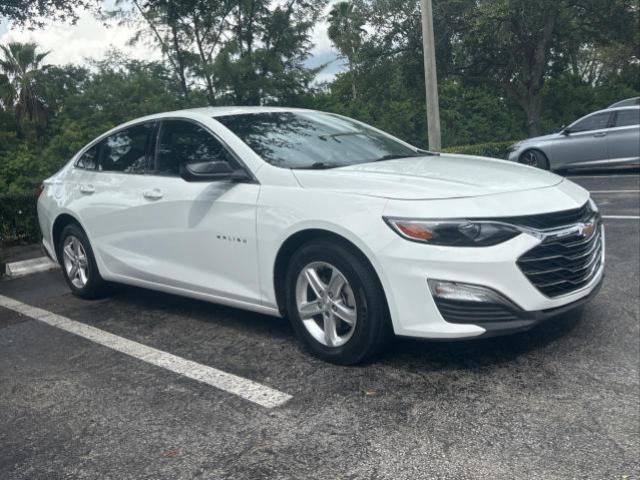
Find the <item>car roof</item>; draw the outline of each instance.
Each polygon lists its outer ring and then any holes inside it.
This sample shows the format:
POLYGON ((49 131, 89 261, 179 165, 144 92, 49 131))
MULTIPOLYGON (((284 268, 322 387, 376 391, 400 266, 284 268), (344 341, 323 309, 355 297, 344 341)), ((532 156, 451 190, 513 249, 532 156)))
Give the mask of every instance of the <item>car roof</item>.
POLYGON ((194 113, 211 117, 216 117, 228 115, 245 114, 251 114, 277 112, 313 111, 307 109, 286 107, 266 106, 223 106, 219 107, 205 107, 182 110, 174 113, 185 112, 194 113))
POLYGON ((631 106, 613 107, 609 107, 605 109, 600 110, 588 113, 579 119, 577 120, 593 115, 601 113, 610 113, 613 111, 635 110, 636 110, 640 109, 640 105, 633 105, 631 106))
POLYGON ((614 103, 608 107, 607 106, 608 109, 621 107, 634 106, 640 106, 640 97, 631 97, 614 103))

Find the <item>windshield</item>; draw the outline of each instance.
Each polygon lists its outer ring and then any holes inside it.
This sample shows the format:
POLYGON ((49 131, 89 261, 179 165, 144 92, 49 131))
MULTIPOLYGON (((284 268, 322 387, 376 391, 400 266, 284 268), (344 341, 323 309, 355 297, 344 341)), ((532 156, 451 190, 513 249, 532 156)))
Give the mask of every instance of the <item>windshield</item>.
POLYGON ((320 168, 332 168, 388 159, 422 155, 412 148, 391 137, 378 132, 371 128, 340 116, 318 112, 267 112, 251 114, 238 114, 214 117, 226 126, 267 162, 278 167, 297 169, 320 168))

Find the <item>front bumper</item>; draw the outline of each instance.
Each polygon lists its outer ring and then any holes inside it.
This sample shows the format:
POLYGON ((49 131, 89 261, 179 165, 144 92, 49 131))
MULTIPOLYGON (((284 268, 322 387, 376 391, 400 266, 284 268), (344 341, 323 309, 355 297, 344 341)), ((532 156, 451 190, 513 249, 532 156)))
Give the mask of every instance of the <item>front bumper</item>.
MULTIPOLYGON (((431 246, 408 241, 396 235, 376 254, 395 332, 399 336, 435 339, 458 339, 500 334, 526 329, 589 301, 599 289, 604 273, 604 239, 599 268, 586 284, 576 285, 576 289, 556 296, 548 296, 535 286, 518 265, 518 259, 543 243, 540 237, 529 233, 523 233, 508 241, 491 247, 470 248, 431 246), (502 295, 517 307, 515 317, 501 316, 499 322, 492 322, 486 316, 474 322, 451 322, 440 310, 428 284, 429 279, 486 287, 502 295)), ((465 208, 471 210, 475 207, 481 207, 499 216, 513 205, 518 208, 523 200, 539 204, 549 212, 581 207, 588 199, 588 193, 569 182, 564 182, 557 187, 518 195, 505 195, 465 200, 465 208), (502 202, 492 202, 498 196, 502 202)), ((427 206, 430 210, 445 204, 432 205, 425 202, 415 205, 415 217, 428 216, 427 206)), ((398 208, 408 209, 407 204, 398 204, 398 208)), ((397 213, 389 208, 389 216, 397 213)))
MULTIPOLYGON (((475 321, 475 324, 485 329, 485 332, 478 336, 483 338, 509 334, 526 331, 549 320, 578 309, 587 303, 595 297, 601 288, 604 278, 604 274, 600 274, 596 279, 593 286, 589 293, 580 299, 559 307, 544 310, 532 311, 527 311, 517 308, 506 309, 502 316, 503 320, 475 321)), ((461 306, 459 303, 455 308, 457 313, 464 312, 471 318, 474 316, 479 317, 486 316, 483 311, 479 314, 474 313, 478 305, 471 305, 461 306)), ((441 313, 449 308, 449 313, 451 310, 451 305, 442 305, 441 301, 435 300, 441 313)), ((452 319, 445 314, 450 321, 452 319)))

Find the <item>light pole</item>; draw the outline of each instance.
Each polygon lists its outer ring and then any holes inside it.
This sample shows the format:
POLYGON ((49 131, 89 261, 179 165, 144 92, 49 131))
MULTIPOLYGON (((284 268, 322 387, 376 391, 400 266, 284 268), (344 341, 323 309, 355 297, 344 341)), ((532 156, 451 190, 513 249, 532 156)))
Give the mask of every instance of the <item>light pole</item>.
POLYGON ((426 100, 428 135, 428 145, 430 150, 438 152, 441 148, 441 139, 437 84, 433 23, 432 4, 431 0, 421 0, 421 8, 424 60, 426 100))

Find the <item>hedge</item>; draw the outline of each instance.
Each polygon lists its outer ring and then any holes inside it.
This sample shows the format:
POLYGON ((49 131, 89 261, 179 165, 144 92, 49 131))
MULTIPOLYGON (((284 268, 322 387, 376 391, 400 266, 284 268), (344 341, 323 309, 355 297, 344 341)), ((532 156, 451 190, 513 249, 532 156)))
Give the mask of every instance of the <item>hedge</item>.
POLYGON ((40 237, 40 233, 37 215, 36 203, 37 199, 35 195, 31 193, 25 193, 21 194, 0 194, 0 245, 5 246, 18 243, 31 243, 39 241, 40 237))
POLYGON ((443 152, 450 153, 456 153, 505 159, 508 157, 508 147, 517 141, 504 141, 502 142, 494 142, 471 145, 455 146, 442 149, 443 152))

